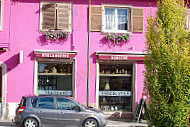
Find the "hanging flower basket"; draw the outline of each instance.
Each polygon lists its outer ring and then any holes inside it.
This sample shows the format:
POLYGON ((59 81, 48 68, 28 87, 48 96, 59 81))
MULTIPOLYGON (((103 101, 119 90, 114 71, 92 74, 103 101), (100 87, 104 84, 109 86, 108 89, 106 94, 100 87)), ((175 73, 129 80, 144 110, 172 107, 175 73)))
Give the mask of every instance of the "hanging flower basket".
POLYGON ((120 33, 111 33, 113 34, 108 34, 106 37, 108 41, 110 41, 114 43, 114 45, 122 45, 128 42, 129 38, 129 35, 128 34, 120 33))
POLYGON ((58 40, 56 41, 65 40, 69 39, 69 34, 70 36, 69 32, 59 31, 48 31, 44 33, 45 39, 48 41, 53 41, 58 40))

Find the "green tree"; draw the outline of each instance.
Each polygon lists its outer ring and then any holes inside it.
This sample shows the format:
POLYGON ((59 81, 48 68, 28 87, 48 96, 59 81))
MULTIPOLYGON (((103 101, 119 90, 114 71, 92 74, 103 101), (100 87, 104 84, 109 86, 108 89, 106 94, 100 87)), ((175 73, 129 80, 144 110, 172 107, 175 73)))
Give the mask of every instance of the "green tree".
POLYGON ((188 127, 188 116, 190 108, 188 102, 190 99, 190 57, 189 50, 190 52, 189 37, 189 33, 186 27, 187 19, 187 6, 184 0, 158 0, 157 3, 158 10, 155 17, 150 14, 147 20, 148 24, 146 34, 146 40, 147 38, 146 47, 146 52, 149 54, 145 58, 145 69, 146 67, 145 76, 145 89, 147 90, 149 97, 148 108, 147 113, 149 126, 162 127, 188 127))

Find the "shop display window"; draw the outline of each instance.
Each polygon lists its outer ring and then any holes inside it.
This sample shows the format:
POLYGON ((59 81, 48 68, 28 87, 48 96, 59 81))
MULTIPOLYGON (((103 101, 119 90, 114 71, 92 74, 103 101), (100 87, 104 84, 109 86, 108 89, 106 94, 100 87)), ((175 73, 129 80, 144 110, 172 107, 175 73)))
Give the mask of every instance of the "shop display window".
POLYGON ((132 65, 118 64, 100 64, 100 68, 99 73, 100 77, 99 86, 99 105, 101 110, 108 111, 132 111, 132 74, 133 70, 132 69, 132 65))
POLYGON ((61 95, 68 96, 72 96, 72 66, 73 66, 71 62, 69 63, 59 63, 39 62, 38 65, 38 94, 41 95, 46 94, 61 95))

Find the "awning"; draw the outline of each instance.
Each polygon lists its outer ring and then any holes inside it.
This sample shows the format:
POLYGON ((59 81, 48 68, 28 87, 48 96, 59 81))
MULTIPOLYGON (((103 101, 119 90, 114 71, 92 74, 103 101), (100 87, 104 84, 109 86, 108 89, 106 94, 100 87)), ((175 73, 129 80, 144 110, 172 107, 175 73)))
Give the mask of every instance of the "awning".
POLYGON ((145 53, 137 52, 96 52, 96 56, 97 55, 99 59, 104 60, 129 60, 142 61, 144 60, 144 56, 146 55, 145 53))
POLYGON ((77 51, 64 51, 50 50, 35 50, 34 53, 35 57, 46 58, 75 58, 76 54, 77 56, 77 51))

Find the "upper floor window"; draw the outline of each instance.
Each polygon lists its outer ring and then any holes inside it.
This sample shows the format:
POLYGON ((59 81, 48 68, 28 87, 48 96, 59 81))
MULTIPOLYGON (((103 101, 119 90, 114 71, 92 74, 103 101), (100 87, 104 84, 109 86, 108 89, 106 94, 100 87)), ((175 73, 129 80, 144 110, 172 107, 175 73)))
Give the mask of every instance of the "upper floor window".
POLYGON ((0 0, 0 32, 2 30, 2 26, 3 18, 3 0, 0 0))
POLYGON ((41 5, 41 15, 40 26, 40 30, 61 30, 69 32, 71 32, 71 23, 72 5, 71 3, 57 2, 42 2, 41 5))
POLYGON ((131 15, 129 13, 129 9, 125 8, 105 8, 105 18, 104 16, 105 25, 104 23, 105 29, 104 27, 105 31, 115 30, 113 31, 124 31, 122 30, 127 31, 129 30, 129 17, 127 16, 131 15))
POLYGON ((144 28, 144 12, 143 8, 137 8, 133 7, 130 5, 123 5, 107 4, 103 4, 100 6, 96 6, 98 5, 92 6, 91 7, 91 31, 101 31, 107 33, 120 33, 139 32, 143 32, 144 28))

